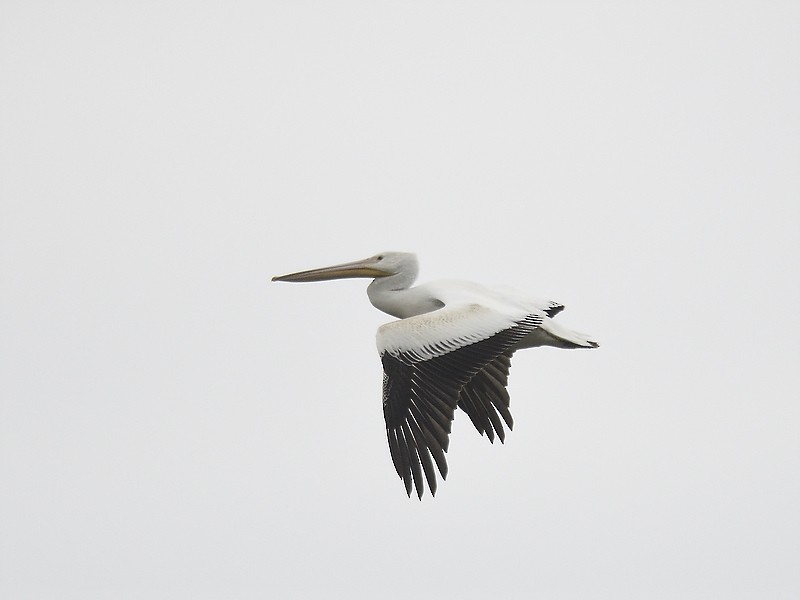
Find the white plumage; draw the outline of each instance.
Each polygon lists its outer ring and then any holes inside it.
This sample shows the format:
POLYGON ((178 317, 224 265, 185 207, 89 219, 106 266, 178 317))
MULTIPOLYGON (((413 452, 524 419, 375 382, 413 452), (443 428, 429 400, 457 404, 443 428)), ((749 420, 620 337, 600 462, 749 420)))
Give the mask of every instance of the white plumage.
POLYGON ((375 307, 400 319, 381 326, 377 334, 377 344, 384 370, 383 408, 391 456, 408 494, 415 488, 418 496, 422 497, 426 482, 432 494, 436 492, 436 468, 444 479, 448 473, 445 458, 454 411, 458 407, 466 412, 479 432, 493 441, 495 434, 503 441, 505 436, 503 424, 513 427, 506 388, 511 356, 516 350, 538 346, 552 346, 562 348, 593 348, 599 345, 588 336, 572 331, 556 323, 552 318, 565 307, 556 302, 525 296, 508 288, 491 288, 464 281, 440 281, 412 287, 418 271, 416 256, 410 253, 386 252, 364 260, 276 277, 274 281, 306 282, 353 277, 374 278, 368 289, 369 299, 375 307))

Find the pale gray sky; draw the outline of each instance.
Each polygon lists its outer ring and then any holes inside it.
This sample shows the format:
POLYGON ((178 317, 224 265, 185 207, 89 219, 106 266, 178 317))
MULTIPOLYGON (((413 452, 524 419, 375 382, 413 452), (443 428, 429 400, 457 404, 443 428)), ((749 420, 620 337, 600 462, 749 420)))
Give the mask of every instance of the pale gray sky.
POLYGON ((798 396, 800 276, 800 5, 795 2, 403 2, 6 2, 0 12, 0 597, 18 599, 331 598, 786 599, 800 597, 800 406, 798 396), (389 318, 369 306, 363 280, 296 285, 268 283, 271 275, 364 257, 381 250, 417 251, 423 281, 445 276, 508 284, 567 304, 559 320, 602 341, 596 352, 533 350, 516 355, 509 384, 516 427, 503 447, 479 437, 463 414, 457 416, 449 455, 450 473, 435 499, 409 500, 393 470, 385 441, 374 330, 389 318))

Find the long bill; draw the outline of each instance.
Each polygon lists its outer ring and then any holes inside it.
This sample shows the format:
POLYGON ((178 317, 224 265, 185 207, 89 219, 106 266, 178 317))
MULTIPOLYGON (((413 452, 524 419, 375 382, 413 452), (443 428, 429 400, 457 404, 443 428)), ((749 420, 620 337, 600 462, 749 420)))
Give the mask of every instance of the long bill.
POLYGON ((303 271, 280 276, 273 276, 271 281, 299 282, 311 282, 332 280, 348 278, 372 278, 388 276, 393 273, 375 267, 375 258, 370 258, 362 260, 321 268, 303 271))

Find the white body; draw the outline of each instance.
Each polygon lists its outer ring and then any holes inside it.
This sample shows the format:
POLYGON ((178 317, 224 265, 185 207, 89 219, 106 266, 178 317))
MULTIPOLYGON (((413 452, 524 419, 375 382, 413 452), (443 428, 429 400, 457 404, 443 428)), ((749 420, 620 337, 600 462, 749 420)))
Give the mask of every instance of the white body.
POLYGON ((514 349, 548 346, 563 348, 596 347, 597 343, 584 334, 572 331, 557 323, 546 313, 563 308, 559 303, 528 296, 506 287, 493 288, 470 282, 457 280, 442 280, 420 285, 412 288, 402 287, 407 281, 397 280, 395 276, 375 279, 368 288, 369 299, 375 307, 402 320, 384 325, 378 332, 378 351, 428 346, 454 339, 478 341, 514 325, 521 318, 534 314, 542 314, 542 325, 517 344, 514 349), (424 319, 412 318, 427 315, 424 319))

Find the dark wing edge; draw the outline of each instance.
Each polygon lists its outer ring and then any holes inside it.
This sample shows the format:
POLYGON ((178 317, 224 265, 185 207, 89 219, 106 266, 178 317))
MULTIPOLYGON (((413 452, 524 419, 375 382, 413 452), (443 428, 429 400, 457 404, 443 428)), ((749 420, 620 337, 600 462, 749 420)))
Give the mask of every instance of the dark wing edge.
POLYGON ((552 318, 565 309, 564 305, 554 301, 550 301, 545 311, 548 317, 552 318))
MULTIPOLYGON (((383 389, 383 408, 390 454, 398 476, 403 480, 408 496, 415 489, 418 499, 422 498, 426 482, 432 496, 437 491, 435 464, 443 480, 447 475, 447 464, 445 459, 454 412, 462 398, 462 389, 480 373, 480 377, 469 388, 468 399, 485 409, 487 397, 496 421, 486 413, 491 429, 486 429, 486 421, 478 420, 492 440, 495 430, 499 438, 504 439, 504 432, 497 416, 498 411, 510 429, 513 422, 508 411, 508 397, 505 388, 512 347, 527 334, 541 325, 542 315, 530 315, 488 338, 424 360, 409 352, 384 352, 381 356, 384 370, 383 389), (505 397, 497 390, 502 389, 505 397)), ((475 409, 470 416, 480 432, 482 430, 473 417, 479 413, 475 409)))
POLYGON ((509 430, 513 430, 513 418, 509 410, 510 398, 506 388, 513 351, 506 351, 490 362, 466 384, 461 389, 458 405, 468 416, 475 427, 481 435, 485 434, 492 444, 496 434, 500 441, 504 444, 505 436, 503 421, 509 430))

